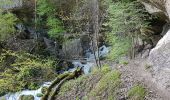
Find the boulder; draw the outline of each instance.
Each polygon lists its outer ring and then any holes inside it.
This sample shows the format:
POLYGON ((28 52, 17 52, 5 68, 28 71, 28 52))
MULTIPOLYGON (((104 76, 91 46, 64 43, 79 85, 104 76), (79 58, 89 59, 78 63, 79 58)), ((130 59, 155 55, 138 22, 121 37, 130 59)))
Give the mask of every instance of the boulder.
MULTIPOLYGON (((157 42, 158 39, 160 41, 156 44, 155 48, 152 49, 149 55, 149 62, 152 67, 152 69, 151 73, 152 73, 155 80, 155 83, 159 86, 157 87, 164 89, 162 90, 169 91, 170 93, 170 28, 168 22, 169 24, 170 20, 170 0, 141 0, 142 3, 145 7, 147 11, 151 14, 157 15, 160 19, 168 23, 164 25, 164 26, 162 25, 163 28, 161 33, 159 34, 164 37, 161 39, 160 40, 159 39, 159 36, 155 43, 157 42)), ((153 37, 154 39, 156 38, 154 37, 153 37)))
POLYGON ((169 4, 170 6, 170 0, 141 0, 142 4, 144 5, 146 9, 150 14, 154 14, 158 15, 161 19, 168 21, 169 21, 170 17, 170 9, 169 4))
POLYGON ((19 98, 19 100, 34 100, 34 96, 32 95, 21 95, 19 98))
POLYGON ((149 56, 149 60, 151 65, 153 66, 152 69, 153 76, 156 80, 156 81, 160 87, 164 87, 162 88, 169 90, 170 92, 170 30, 168 30, 168 31, 165 35, 158 43, 155 48, 152 49, 149 56))
POLYGON ((71 58, 81 58, 83 54, 83 49, 81 44, 81 40, 79 39, 72 39, 74 40, 69 40, 64 43, 62 47, 62 50, 60 50, 60 56, 62 56, 62 58, 70 59, 71 58))

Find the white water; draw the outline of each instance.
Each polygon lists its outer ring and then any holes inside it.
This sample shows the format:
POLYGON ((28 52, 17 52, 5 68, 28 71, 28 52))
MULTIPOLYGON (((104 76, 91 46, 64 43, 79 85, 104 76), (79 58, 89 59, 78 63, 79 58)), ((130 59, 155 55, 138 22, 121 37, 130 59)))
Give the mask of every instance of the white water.
MULTIPOLYGON (((19 100, 19 97, 22 95, 32 95, 34 96, 34 100, 40 100, 40 97, 37 97, 37 94, 41 93, 41 91, 42 87, 47 86, 47 87, 52 83, 50 82, 46 82, 37 90, 23 90, 23 91, 11 94, 10 93, 6 95, 5 96, 6 100, 19 100)), ((69 70, 69 72, 74 72, 72 71, 76 70, 77 67, 82 67, 85 74, 88 74, 91 70, 92 67, 96 66, 94 56, 94 54, 90 53, 88 53, 89 57, 87 58, 85 59, 87 59, 87 63, 85 64, 83 64, 79 61, 74 61, 72 62, 74 66, 74 68, 69 70)), ((99 48, 99 53, 99 57, 105 57, 109 52, 109 48, 104 45, 103 46, 99 48)), ((97 52, 95 52, 97 56, 98 52, 97 52)))
MULTIPOLYGON (((96 66, 95 59, 95 57, 93 53, 88 52, 88 54, 87 52, 88 58, 85 59, 87 59, 87 63, 85 64, 83 64, 79 61, 73 61, 72 64, 76 67, 72 69, 70 69, 70 71, 74 71, 77 67, 82 67, 85 74, 88 74, 91 70, 91 68, 96 66)), ((104 45, 103 46, 99 48, 99 57, 106 57, 106 56, 109 52, 109 48, 104 45)), ((95 55, 98 55, 98 52, 95 52, 95 55)))
POLYGON ((37 97, 37 94, 41 93, 41 89, 44 87, 49 87, 51 83, 52 82, 46 82, 37 90, 23 90, 23 91, 12 94, 8 93, 10 94, 5 95, 6 100, 19 100, 19 97, 23 95, 30 95, 34 96, 34 100, 40 100, 40 97, 37 97))

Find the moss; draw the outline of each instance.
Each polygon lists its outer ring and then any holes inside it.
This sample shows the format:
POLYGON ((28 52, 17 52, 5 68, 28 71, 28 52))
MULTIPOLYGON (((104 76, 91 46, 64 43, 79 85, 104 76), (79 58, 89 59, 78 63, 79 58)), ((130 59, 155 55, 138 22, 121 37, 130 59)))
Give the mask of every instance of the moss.
POLYGON ((60 90, 59 95, 65 96, 64 95, 64 94, 71 90, 75 85, 81 85, 78 87, 82 87, 83 89, 83 84, 80 83, 83 83, 87 78, 87 76, 81 76, 75 80, 71 80, 67 82, 64 84, 63 85, 60 90))
POLYGON ((48 87, 42 87, 41 92, 43 94, 45 94, 47 91, 48 87))
POLYGON ((105 74, 109 72, 110 70, 111 72, 111 69, 109 65, 105 64, 106 65, 103 65, 101 69, 100 69, 96 67, 95 66, 92 70, 92 74, 95 74, 100 73, 105 74))
POLYGON ((119 86, 121 82, 120 79, 120 75, 121 75, 119 71, 111 71, 109 72, 100 79, 100 80, 90 93, 89 92, 90 97, 95 97, 97 100, 97 98, 100 99, 98 98, 102 99, 102 94, 105 93, 107 94, 108 99, 111 98, 115 98, 116 96, 115 94, 116 90, 119 86))
POLYGON ((42 93, 39 93, 35 96, 40 97, 44 96, 43 95, 42 93))
POLYGON ((30 95, 21 95, 19 98, 19 100, 34 100, 34 96, 30 95))
POLYGON ((135 86, 128 91, 128 96, 130 100, 144 100, 146 93, 146 91, 143 86, 139 85, 137 85, 135 86))
POLYGON ((130 63, 128 61, 122 60, 118 63, 125 65, 128 65, 130 63))

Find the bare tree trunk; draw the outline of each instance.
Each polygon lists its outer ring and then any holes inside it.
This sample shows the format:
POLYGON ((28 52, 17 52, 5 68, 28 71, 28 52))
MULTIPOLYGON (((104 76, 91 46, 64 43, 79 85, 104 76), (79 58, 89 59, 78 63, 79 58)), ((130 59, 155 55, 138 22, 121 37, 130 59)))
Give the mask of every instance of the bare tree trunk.
POLYGON ((93 44, 93 48, 94 52, 97 51, 97 54, 95 54, 96 58, 95 56, 96 60, 96 65, 99 67, 101 67, 99 56, 99 47, 98 49, 99 45, 99 41, 98 43, 99 37, 99 1, 97 0, 92 0, 92 7, 93 5, 92 10, 92 16, 93 30, 93 36, 94 34, 93 38, 93 42, 92 40, 93 44))

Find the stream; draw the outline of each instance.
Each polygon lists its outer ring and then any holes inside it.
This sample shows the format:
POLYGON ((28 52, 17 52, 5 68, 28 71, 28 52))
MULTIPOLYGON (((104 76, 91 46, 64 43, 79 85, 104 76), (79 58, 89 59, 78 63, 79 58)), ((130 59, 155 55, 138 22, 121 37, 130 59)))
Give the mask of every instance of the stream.
MULTIPOLYGON (((42 97, 38 97, 37 94, 42 94, 42 92, 41 92, 43 87, 47 87, 50 86, 51 82, 44 82, 43 86, 42 84, 41 87, 39 89, 35 90, 24 90, 20 92, 13 93, 9 93, 4 96, 5 98, 5 100, 21 100, 19 98, 21 97, 19 96, 26 95, 30 95, 34 96, 34 100, 40 100, 41 98, 42 97)), ((72 62, 72 63, 74 66, 74 68, 67 70, 70 72, 74 72, 72 71, 76 70, 77 67, 82 67, 84 72, 84 74, 89 74, 91 71, 92 67, 95 67, 96 65, 95 61, 95 57, 93 53, 89 52, 87 52, 87 58, 85 58, 87 62, 87 63, 84 64, 77 60, 72 62)), ((99 48, 99 57, 106 57, 106 56, 109 52, 109 47, 107 47, 104 45, 99 48)), ((97 56, 98 52, 97 52, 95 52, 97 56)), ((1 97, 0 99, 1 100, 1 97)))

